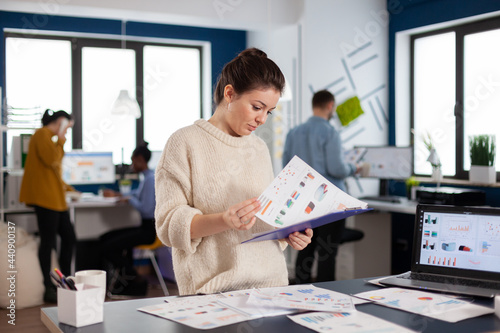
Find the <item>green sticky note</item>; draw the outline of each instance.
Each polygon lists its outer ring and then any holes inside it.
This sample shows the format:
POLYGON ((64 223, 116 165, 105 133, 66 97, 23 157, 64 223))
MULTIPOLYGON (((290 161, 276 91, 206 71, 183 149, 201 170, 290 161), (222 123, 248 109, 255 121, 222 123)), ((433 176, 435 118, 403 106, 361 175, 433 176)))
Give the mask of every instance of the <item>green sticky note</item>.
POLYGON ((342 126, 346 126, 351 122, 364 113, 361 107, 359 98, 356 95, 338 106, 336 111, 339 119, 342 125, 342 126))

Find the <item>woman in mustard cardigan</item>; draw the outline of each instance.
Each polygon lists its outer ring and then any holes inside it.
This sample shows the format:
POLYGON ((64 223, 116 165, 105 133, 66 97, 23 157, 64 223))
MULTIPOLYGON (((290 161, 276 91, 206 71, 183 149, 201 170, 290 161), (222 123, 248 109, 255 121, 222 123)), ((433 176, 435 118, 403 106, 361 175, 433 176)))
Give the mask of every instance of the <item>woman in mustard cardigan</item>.
POLYGON ((20 201, 34 208, 36 213, 40 238, 40 244, 38 254, 45 285, 44 302, 57 302, 56 290, 51 282, 49 273, 51 266, 51 251, 56 248, 56 238, 58 233, 61 239, 59 259, 59 264, 63 273, 69 274, 72 256, 76 240, 75 233, 70 219, 65 197, 65 192, 73 189, 62 180, 62 172, 61 165, 64 152, 63 148, 66 138, 67 129, 73 125, 72 117, 64 111, 55 112, 49 109, 43 114, 42 121, 43 127, 37 130, 30 139, 28 153, 26 159, 20 194, 20 201), (57 141, 52 139, 57 135, 57 141))

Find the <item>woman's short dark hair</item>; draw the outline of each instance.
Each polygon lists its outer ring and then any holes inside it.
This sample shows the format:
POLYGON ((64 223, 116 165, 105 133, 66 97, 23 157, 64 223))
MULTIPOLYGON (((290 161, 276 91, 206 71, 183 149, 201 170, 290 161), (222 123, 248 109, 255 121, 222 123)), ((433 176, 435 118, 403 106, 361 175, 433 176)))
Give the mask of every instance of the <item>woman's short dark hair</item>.
POLYGON ((46 126, 51 123, 55 121, 61 117, 64 117, 68 119, 68 120, 72 120, 72 116, 65 111, 61 110, 58 111, 54 111, 50 109, 46 109, 42 117, 41 121, 43 126, 46 126))
POLYGON ((321 90, 316 92, 313 96, 312 101, 312 107, 314 108, 318 107, 321 108, 325 107, 328 103, 333 102, 331 101, 335 102, 335 99, 333 94, 326 90, 321 90))
POLYGON ((149 161, 151 157, 151 152, 148 147, 148 142, 144 142, 142 143, 136 147, 132 154, 133 157, 142 156, 147 164, 149 161))
POLYGON ((235 58, 224 66, 223 70, 219 76, 216 88, 214 92, 214 101, 216 105, 220 104, 224 98, 224 89, 226 85, 232 85, 237 94, 241 94, 255 89, 268 88, 273 88, 282 93, 285 85, 285 79, 280 69, 275 62, 268 58, 266 53, 256 48, 250 48, 243 51, 235 58))

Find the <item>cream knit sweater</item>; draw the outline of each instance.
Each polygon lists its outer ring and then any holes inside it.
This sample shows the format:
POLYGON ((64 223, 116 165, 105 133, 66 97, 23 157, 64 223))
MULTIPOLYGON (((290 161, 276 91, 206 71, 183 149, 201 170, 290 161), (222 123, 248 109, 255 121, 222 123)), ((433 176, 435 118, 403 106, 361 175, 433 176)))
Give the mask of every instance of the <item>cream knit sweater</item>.
POLYGON ((245 240, 250 238, 252 233, 273 229, 259 219, 249 231, 228 230, 221 233, 198 239, 190 239, 190 225, 195 214, 221 213, 234 204, 259 195, 273 179, 272 166, 267 146, 262 140, 253 134, 245 137, 233 137, 223 132, 205 120, 197 120, 194 124, 179 130, 172 135, 166 145, 156 170, 156 205, 155 214, 157 234, 164 244, 173 248, 173 260, 174 270, 180 294, 210 293, 259 287, 270 287, 288 285, 288 276, 283 251, 286 245, 285 241, 266 241, 241 244, 245 240))

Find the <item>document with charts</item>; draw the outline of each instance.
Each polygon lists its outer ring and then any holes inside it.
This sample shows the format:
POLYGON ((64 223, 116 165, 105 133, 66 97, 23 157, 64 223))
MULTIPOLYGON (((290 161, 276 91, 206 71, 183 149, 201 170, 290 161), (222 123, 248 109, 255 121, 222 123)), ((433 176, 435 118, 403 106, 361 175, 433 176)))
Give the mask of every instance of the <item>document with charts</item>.
POLYGON ((275 239, 286 237, 290 232, 303 230, 316 227, 367 211, 367 204, 349 195, 338 188, 298 157, 294 156, 291 160, 258 198, 263 208, 255 215, 266 223, 279 229, 274 231, 255 234, 261 238, 247 241, 275 239), (269 235, 262 239, 263 234, 269 235))

